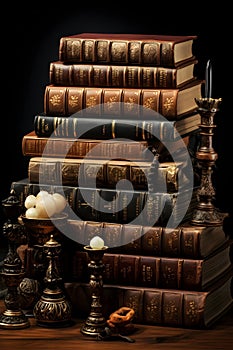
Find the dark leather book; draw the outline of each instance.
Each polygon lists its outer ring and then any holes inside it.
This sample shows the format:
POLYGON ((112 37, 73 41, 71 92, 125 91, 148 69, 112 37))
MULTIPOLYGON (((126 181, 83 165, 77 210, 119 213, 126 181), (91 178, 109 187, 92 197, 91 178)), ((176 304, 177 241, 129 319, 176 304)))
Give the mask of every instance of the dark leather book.
MULTIPOLYGON (((109 315, 123 306, 133 308, 135 312, 133 323, 138 324, 173 327, 177 327, 193 329, 207 329, 212 327, 229 311, 233 304, 233 299, 231 291, 232 279, 232 270, 220 278, 208 291, 192 291, 162 288, 151 288, 131 286, 115 285, 103 284, 103 315, 108 319, 109 315)), ((90 313, 91 291, 88 283, 74 282, 65 282, 65 289, 72 303, 74 312, 83 317, 87 317, 90 313)))
MULTIPOLYGON (((149 256, 124 253, 105 253, 102 260, 104 264, 103 280, 105 284, 112 284, 158 288, 179 289, 201 291, 207 291, 217 280, 222 275, 232 267, 232 241, 228 241, 206 258, 201 259, 160 256, 149 256)), ((71 270, 76 269, 80 269, 79 264, 83 266, 87 265, 90 261, 87 253, 81 250, 77 250, 73 257, 71 270)), ((73 276, 77 282, 86 282, 87 275, 87 271, 83 270, 83 274, 73 276)))
POLYGON ((111 63, 116 64, 142 65, 155 66, 173 67, 182 62, 193 57, 193 43, 198 37, 194 35, 186 36, 156 35, 141 34, 99 33, 80 33, 73 35, 60 37, 59 50, 59 60, 69 62, 81 62, 79 63, 96 62, 102 64, 107 64, 111 63))
POLYGON ((110 115, 113 114, 118 116, 122 114, 127 115, 132 115, 132 108, 135 110, 137 106, 141 113, 147 114, 150 111, 155 113, 160 113, 163 117, 169 120, 175 120, 180 118, 187 113, 190 113, 198 108, 194 98, 201 98, 202 94, 202 87, 203 81, 196 79, 192 83, 186 84, 180 88, 160 88, 155 89, 145 88, 144 89, 138 88, 101 87, 90 87, 82 86, 78 87, 63 85, 54 85, 52 84, 46 85, 44 92, 44 105, 43 112, 48 115, 64 117, 72 115, 80 111, 87 110, 89 114, 96 116, 110 115))
POLYGON ((152 143, 158 141, 166 143, 167 142, 174 141, 183 136, 198 130, 201 122, 201 117, 199 113, 195 112, 194 113, 176 121, 169 121, 165 118, 151 119, 131 119, 118 116, 114 117, 104 117, 100 118, 93 116, 94 117, 80 116, 78 113, 73 116, 67 117, 59 117, 43 114, 36 115, 34 118, 34 129, 37 136, 42 137, 66 137, 83 139, 99 139, 103 140, 114 139, 126 139, 138 141, 142 141, 145 140, 152 143))
POLYGON ((126 224, 153 225, 160 225, 165 224, 173 226, 177 223, 188 219, 197 203, 197 189, 185 189, 175 193, 159 192, 152 192, 144 190, 115 189, 67 186, 42 184, 32 184, 26 179, 12 182, 11 189, 15 190, 16 195, 21 199, 23 205, 26 198, 30 193, 36 195, 40 189, 44 189, 50 192, 58 192, 64 195, 70 205, 66 208, 71 219, 76 215, 76 219, 98 221, 102 221, 126 224))
POLYGON ((150 181, 152 174, 154 177, 154 182, 153 186, 158 189, 164 186, 169 193, 177 192, 179 188, 186 186, 190 183, 190 179, 185 175, 185 164, 172 162, 164 162, 157 165, 153 166, 153 162, 144 162, 116 160, 111 160, 107 161, 102 159, 83 159, 51 157, 30 157, 28 165, 28 178, 31 183, 38 183, 57 184, 61 183, 65 186, 77 186, 81 183, 85 187, 95 184, 99 187, 116 188, 117 183, 122 180, 129 180, 134 189, 147 190, 150 185, 150 181))
MULTIPOLYGON (((73 219, 69 219, 68 222, 70 237, 75 237, 75 241, 80 251, 83 245, 88 245, 91 239, 97 235, 103 238, 111 253, 140 255, 164 257, 182 258, 191 259, 204 259, 229 241, 229 235, 226 234, 222 226, 193 226, 187 221, 172 229, 162 226, 153 226, 155 227, 127 224, 127 225, 118 223, 98 222, 89 220, 85 221, 73 219)), ((226 216, 228 214, 223 214, 223 221, 226 216)))
POLYGON ((67 63, 60 61, 54 61, 50 63, 49 70, 49 83, 55 85, 73 86, 100 87, 137 88, 178 88, 190 82, 196 78, 195 73, 195 68, 198 62, 197 60, 191 59, 180 65, 175 68, 155 67, 151 66, 119 65, 83 63, 67 63))

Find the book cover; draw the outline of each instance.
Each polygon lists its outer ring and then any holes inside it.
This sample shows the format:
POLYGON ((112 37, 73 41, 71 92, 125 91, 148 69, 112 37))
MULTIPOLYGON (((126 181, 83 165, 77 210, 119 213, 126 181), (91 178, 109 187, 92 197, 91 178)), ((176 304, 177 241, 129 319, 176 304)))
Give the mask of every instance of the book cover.
POLYGON ((154 156, 158 157, 159 162, 187 162, 188 156, 193 162, 193 166, 195 166, 195 155, 199 143, 198 130, 190 132, 174 141, 170 140, 163 142, 156 140, 152 142, 145 140, 138 141, 129 139, 110 139, 106 140, 100 139, 82 139, 66 137, 60 137, 53 135, 49 137, 40 137, 36 135, 35 130, 34 130, 22 136, 22 154, 27 157, 57 157, 69 159, 79 159, 112 160, 153 162, 154 156))
POLYGON ((34 117, 34 129, 37 136, 42 137, 67 137, 85 139, 99 139, 103 140, 114 139, 127 139, 137 141, 141 141, 145 140, 151 142, 159 141, 164 143, 177 140, 179 138, 190 133, 198 130, 201 122, 201 117, 199 113, 196 112, 181 119, 174 121, 169 121, 166 119, 158 116, 153 119, 139 117, 138 119, 134 117, 130 118, 124 115, 111 117, 106 115, 101 118, 93 116, 84 115, 77 113, 69 117, 57 117, 44 114, 39 114, 34 117))
MULTIPOLYGON (((22 154, 29 157, 36 156, 45 156, 54 157, 73 158, 108 159, 128 159, 138 161, 143 160, 152 161, 153 157, 149 144, 146 140, 142 141, 124 140, 116 140, 112 139, 108 140, 96 139, 81 139, 66 137, 41 137, 37 136, 34 130, 22 136, 22 154)), ((160 143, 157 146, 155 142, 154 147, 156 148, 160 143)))
POLYGON ((81 184, 86 187, 96 185, 99 187, 116 188, 119 181, 129 181, 132 185, 134 189, 147 190, 152 184, 155 190, 164 187, 168 193, 177 192, 179 188, 182 188, 190 184, 190 180, 186 173, 187 164, 175 162, 165 162, 159 163, 156 159, 151 162, 144 161, 144 162, 133 161, 93 159, 84 159, 49 157, 30 157, 28 165, 28 174, 29 182, 34 183, 61 184, 65 186, 77 186, 81 184))
POLYGON ((102 221, 126 224, 146 225, 150 226, 157 225, 167 225, 171 227, 190 218, 193 210, 197 203, 197 188, 181 190, 175 193, 159 192, 154 192, 139 190, 130 190, 123 187, 119 189, 111 189, 94 187, 94 188, 89 187, 53 185, 43 184, 30 184, 28 178, 12 182, 11 187, 20 200, 23 206, 26 198, 30 193, 36 195, 41 188, 51 193, 56 192, 63 194, 67 200, 69 205, 66 210, 70 218, 74 218, 82 220, 102 221))
POLYGON ((46 85, 44 92, 44 108, 43 112, 48 115, 58 116, 62 117, 69 116, 82 110, 86 110, 96 116, 111 115, 132 114, 132 108, 134 113, 137 106, 141 113, 147 114, 151 111, 158 113, 169 120, 175 120, 182 117, 184 114, 193 112, 197 107, 195 99, 201 97, 203 81, 196 79, 194 82, 187 84, 181 88, 151 89, 108 87, 82 87, 51 85, 53 84, 46 85))
MULTIPOLYGON (((142 255, 123 253, 110 253, 108 250, 104 255, 102 260, 104 265, 103 278, 103 282, 106 284, 158 288, 179 289, 194 291, 206 291, 225 273, 232 267, 231 255, 232 253, 232 241, 228 241, 206 258, 200 259, 175 257, 142 255)), ((83 268, 82 274, 73 274, 73 281, 84 282, 88 282, 88 264, 90 260, 87 253, 82 249, 75 252, 71 263, 71 271, 79 271, 83 268)))
POLYGON ((181 62, 193 57, 193 43, 198 37, 194 35, 186 36, 135 34, 95 33, 81 33, 73 35, 60 37, 59 50, 59 60, 67 62, 83 62, 81 63, 91 62, 120 64, 141 65, 158 66, 171 67, 175 66, 181 62))
MULTIPOLYGON (((153 256, 157 256, 194 259, 204 259, 229 241, 229 236, 224 230, 223 226, 194 226, 190 224, 188 220, 182 224, 172 229, 164 226, 145 226, 139 225, 102 222, 87 220, 68 219, 68 223, 70 236, 75 238, 77 244, 76 248, 82 248, 82 245, 87 245, 94 236, 98 236, 102 237, 109 248, 110 252, 129 254, 153 256)), ((74 242, 72 239, 71 243, 72 247, 74 242)))
MULTIPOLYGON (((132 286, 114 285, 103 285, 103 315, 107 318, 113 312, 123 306, 133 308, 135 312, 135 317, 133 321, 136 324, 186 328, 195 329, 207 329, 213 327, 226 312, 229 311, 233 304, 233 300, 231 292, 232 278, 232 271, 225 275, 211 288, 207 291, 203 292, 161 288, 149 288, 132 286)), ((89 283, 73 282, 65 282, 65 289, 70 299, 75 310, 85 318, 90 313, 90 303, 91 293, 89 283)))
POLYGON ((67 63, 60 61, 54 61, 50 63, 49 70, 49 83, 55 85, 97 87, 142 88, 178 88, 196 78, 195 73, 195 68, 198 62, 197 60, 191 59, 180 65, 175 68, 155 67, 151 66, 119 65, 83 63, 67 63))

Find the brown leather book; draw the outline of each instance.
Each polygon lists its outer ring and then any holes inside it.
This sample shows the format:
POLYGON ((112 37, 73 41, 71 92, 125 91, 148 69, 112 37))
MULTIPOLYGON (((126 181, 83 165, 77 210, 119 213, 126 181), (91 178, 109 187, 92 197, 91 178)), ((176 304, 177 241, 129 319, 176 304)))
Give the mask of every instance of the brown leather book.
MULTIPOLYGON (((224 244, 207 257, 202 259, 160 256, 150 256, 122 253, 105 253, 102 260, 104 264, 103 280, 105 284, 112 284, 158 288, 179 289, 197 291, 207 291, 217 280, 222 275, 231 268, 232 264, 231 260, 232 250, 232 241, 229 241, 228 244, 224 244)), ((88 254, 84 255, 83 251, 77 250, 74 255, 72 269, 80 269, 78 265, 85 266, 89 261, 88 254)), ((82 275, 72 277, 78 282, 86 282, 87 275, 87 271, 84 270, 82 275)))
MULTIPOLYGON (((162 288, 149 288, 132 286, 114 285, 103 284, 103 315, 108 319, 109 315, 123 306, 133 308, 136 313, 132 323, 139 324, 148 324, 158 326, 178 327, 194 329, 205 329, 213 327, 233 305, 233 299, 231 291, 232 277, 232 270, 220 278, 208 291, 192 291, 162 288)), ((72 303, 74 310, 80 315, 87 317, 90 312, 91 289, 88 283, 68 282, 65 285, 65 289, 72 303)))
POLYGON ((108 87, 82 87, 51 85, 53 84, 46 85, 44 92, 44 114, 63 117, 72 115, 80 111, 86 110, 90 114, 96 116, 111 115, 132 114, 132 108, 138 107, 145 113, 152 112, 159 113, 165 118, 169 120, 175 120, 180 118, 187 113, 189 113, 197 108, 195 98, 200 98, 202 94, 202 80, 196 80, 193 82, 185 85, 181 88, 151 89, 108 87))
POLYGON ((96 139, 78 139, 75 137, 58 137, 54 135, 47 137, 39 137, 34 130, 22 136, 22 155, 29 157, 58 157, 76 159, 80 159, 117 160, 125 160, 138 162, 143 161, 152 162, 156 153, 160 162, 174 161, 174 159, 178 162, 187 160, 187 150, 189 151, 190 157, 196 153, 198 142, 197 131, 190 132, 174 141, 170 140, 163 142, 159 140, 155 140, 152 142, 145 140, 117 139, 110 139, 106 140, 96 139))
POLYGON ((31 157, 36 156, 41 156, 75 158, 82 158, 115 159, 119 159, 144 160, 152 159, 152 153, 147 151, 149 145, 147 141, 133 141, 127 140, 127 142, 118 140, 85 139, 81 139, 66 137, 41 137, 37 136, 34 130, 22 136, 22 155, 31 157))
POLYGON ((153 185, 155 190, 164 187, 170 193, 177 192, 179 188, 187 186, 190 180, 185 173, 185 164, 172 162, 167 162, 159 163, 153 167, 152 162, 145 162, 116 160, 90 159, 83 159, 51 157, 30 157, 28 165, 28 178, 31 183, 61 184, 67 186, 78 186, 80 183, 83 186, 93 186, 95 183, 97 187, 116 188, 117 183, 122 180, 129 180, 134 189, 147 190, 152 181, 151 177, 153 174, 153 185))
POLYGON ((67 231, 74 240, 79 248, 83 245, 88 245, 90 241, 94 236, 98 236, 102 237, 111 252, 141 255, 165 257, 204 259, 210 255, 216 250, 229 241, 229 237, 224 231, 223 226, 192 226, 188 221, 172 229, 160 226, 153 227, 129 224, 126 225, 118 223, 99 222, 88 220, 81 221, 74 219, 69 219, 67 231))
POLYGON ((49 78, 50 84, 57 85, 71 86, 102 87, 135 88, 178 88, 187 83, 195 79, 195 67, 199 61, 192 59, 175 68, 155 67, 151 66, 119 65, 99 64, 85 63, 87 64, 67 63, 60 61, 54 61, 50 63, 49 72, 49 78))
POLYGON ((193 42, 198 38, 195 35, 189 36, 155 35, 147 34, 136 34, 98 33, 80 33, 73 35, 60 37, 59 50, 59 61, 87 63, 88 62, 96 62, 102 64, 108 64, 110 63, 117 64, 142 65, 155 66, 174 67, 181 62, 193 57, 193 42))

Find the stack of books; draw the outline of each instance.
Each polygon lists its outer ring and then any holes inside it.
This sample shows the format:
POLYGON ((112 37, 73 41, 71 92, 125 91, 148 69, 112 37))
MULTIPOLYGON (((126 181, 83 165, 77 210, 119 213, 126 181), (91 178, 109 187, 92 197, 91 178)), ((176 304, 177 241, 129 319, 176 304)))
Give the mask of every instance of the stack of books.
POLYGON ((69 216, 66 235, 70 241, 63 264, 63 278, 74 309, 80 315, 87 316, 90 308, 90 290, 88 282, 88 257, 83 248, 95 236, 101 236, 109 248, 104 257, 104 304, 106 317, 121 306, 132 307, 135 311, 134 323, 184 327, 208 327, 218 320, 232 305, 231 283, 232 279, 231 242, 222 227, 194 227, 189 222, 197 201, 196 190, 199 184, 188 157, 192 158, 197 146, 196 141, 201 120, 194 100, 201 97, 203 81, 195 77, 195 68, 198 61, 193 53, 193 46, 196 36, 161 36, 155 35, 82 33, 77 35, 60 38, 59 60, 50 64, 49 74, 50 82, 44 89, 44 111, 34 116, 34 129, 24 136, 22 142, 22 153, 29 159, 28 178, 13 182, 12 187, 23 203, 28 194, 36 194, 42 189, 52 192, 63 192, 67 199, 69 216))

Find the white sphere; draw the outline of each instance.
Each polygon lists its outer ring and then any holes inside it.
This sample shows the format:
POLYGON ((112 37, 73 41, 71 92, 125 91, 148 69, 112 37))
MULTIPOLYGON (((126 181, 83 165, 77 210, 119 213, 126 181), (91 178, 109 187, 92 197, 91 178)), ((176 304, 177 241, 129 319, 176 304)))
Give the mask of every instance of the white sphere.
POLYGON ((28 218, 37 218, 39 217, 39 213, 37 209, 35 207, 31 207, 27 209, 25 213, 25 216, 28 218))
POLYGON ((59 193, 53 193, 52 195, 54 202, 55 200, 56 209, 56 213, 61 213, 64 209, 66 206, 67 202, 65 197, 59 193))
POLYGON ((36 196, 36 198, 37 200, 45 197, 46 196, 50 195, 48 191, 44 190, 42 190, 38 192, 36 196))
POLYGON ((37 200, 36 205, 36 207, 39 212, 39 217, 43 217, 45 218, 50 217, 54 215, 56 211, 56 205, 52 195, 47 195, 37 200))
POLYGON ((104 246, 104 241, 101 237, 97 236, 93 237, 90 241, 90 247, 93 249, 102 249, 104 246))
POLYGON ((32 194, 30 195, 28 195, 25 200, 24 205, 26 209, 28 209, 35 206, 36 204, 36 196, 32 194))

